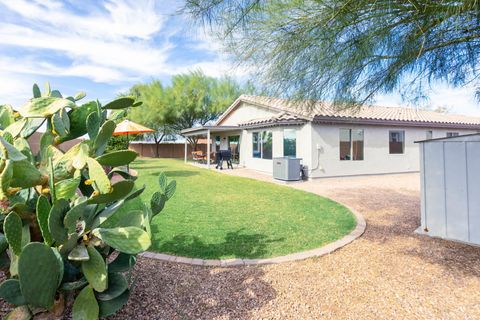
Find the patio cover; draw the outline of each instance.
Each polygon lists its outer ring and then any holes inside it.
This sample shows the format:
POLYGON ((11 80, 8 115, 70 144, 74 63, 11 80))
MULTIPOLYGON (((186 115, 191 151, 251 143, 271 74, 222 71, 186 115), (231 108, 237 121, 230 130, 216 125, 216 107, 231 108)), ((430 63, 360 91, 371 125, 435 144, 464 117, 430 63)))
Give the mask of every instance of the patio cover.
MULTIPOLYGON (((205 136, 206 134, 207 140, 207 167, 210 168, 210 162, 211 156, 210 158, 211 148, 211 133, 241 130, 243 129, 238 126, 200 126, 198 127, 189 128, 181 131, 182 136, 186 137, 199 136, 205 136)), ((188 147, 187 139, 185 139, 184 160, 186 164, 187 161, 187 145, 188 147)))

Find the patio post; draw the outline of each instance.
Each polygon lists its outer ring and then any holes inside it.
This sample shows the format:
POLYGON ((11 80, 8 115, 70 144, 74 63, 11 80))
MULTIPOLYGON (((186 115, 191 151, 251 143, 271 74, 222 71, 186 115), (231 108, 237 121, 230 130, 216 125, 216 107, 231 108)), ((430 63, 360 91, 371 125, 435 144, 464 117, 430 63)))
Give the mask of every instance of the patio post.
POLYGON ((211 144, 211 140, 210 131, 208 128, 207 133, 207 168, 210 169, 210 156, 211 144))
POLYGON ((185 136, 184 151, 184 162, 187 163, 187 150, 188 148, 187 139, 185 136))

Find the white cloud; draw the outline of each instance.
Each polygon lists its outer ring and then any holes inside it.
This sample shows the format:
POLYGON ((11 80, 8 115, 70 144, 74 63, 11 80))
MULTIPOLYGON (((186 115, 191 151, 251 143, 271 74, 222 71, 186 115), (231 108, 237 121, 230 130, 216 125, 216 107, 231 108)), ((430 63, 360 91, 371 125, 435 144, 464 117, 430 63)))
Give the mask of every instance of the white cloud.
MULTIPOLYGON (((166 76, 194 69, 200 69, 212 76, 220 76, 226 73, 243 76, 246 71, 232 68, 231 64, 218 53, 220 46, 218 42, 206 34, 204 30, 189 28, 185 18, 176 16, 176 22, 171 23, 172 15, 182 3, 172 0, 161 1, 149 0, 109 0, 104 2, 68 0, 68 4, 58 0, 18 0, 12 1, 0 0, 0 67, 0 72, 16 75, 18 80, 30 78, 32 75, 49 76, 81 77, 96 82, 125 86, 129 83, 149 78, 166 76), (181 38, 193 52, 210 52, 209 57, 188 59, 188 63, 170 62, 175 56, 178 43, 173 41, 173 37, 181 38)), ((28 88, 31 83, 25 84, 28 88)))
POLYGON ((33 78, 23 75, 19 75, 12 73, 0 71, 0 105, 5 104, 10 104, 14 107, 18 107, 24 104, 28 98, 32 96, 31 86, 34 82, 33 78))
POLYGON ((137 37, 143 39, 149 39, 159 31, 164 23, 165 17, 159 14, 154 1, 150 0, 144 1, 129 1, 113 0, 105 2, 103 8, 105 12, 94 12, 87 16, 82 16, 70 11, 64 6, 62 2, 53 0, 45 1, 34 1, 16 0, 14 1, 2 1, 3 5, 10 10, 34 22, 40 23, 43 28, 48 27, 57 29, 57 31, 79 33, 83 35, 107 37, 137 37))

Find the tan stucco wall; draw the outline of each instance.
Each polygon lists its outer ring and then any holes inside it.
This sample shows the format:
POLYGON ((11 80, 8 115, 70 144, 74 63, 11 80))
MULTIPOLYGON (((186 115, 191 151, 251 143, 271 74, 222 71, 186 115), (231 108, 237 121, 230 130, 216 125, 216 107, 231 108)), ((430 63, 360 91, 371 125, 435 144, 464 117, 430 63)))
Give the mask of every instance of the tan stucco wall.
POLYGON ((371 126, 326 125, 314 124, 312 132, 312 142, 311 151, 313 164, 311 168, 310 177, 323 177, 390 173, 419 171, 419 147, 414 141, 425 140, 427 130, 433 130, 433 138, 445 137, 447 131, 459 132, 461 134, 476 133, 472 130, 449 130, 426 128, 371 126), (339 128, 364 129, 364 160, 354 161, 343 161, 339 159, 339 128), (389 130, 405 130, 405 150, 403 154, 389 154, 389 130))
POLYGON ((255 119, 270 117, 279 113, 268 109, 252 105, 243 102, 233 110, 229 114, 226 118, 221 121, 218 125, 224 125, 226 126, 231 125, 235 125, 255 119))
POLYGON ((242 136, 241 155, 240 164, 246 167, 265 172, 271 173, 273 168, 272 160, 266 159, 253 158, 252 142, 253 132, 270 131, 272 132, 272 157, 283 157, 283 134, 285 128, 292 129, 296 129, 296 150, 298 158, 302 158, 304 164, 309 165, 311 157, 310 152, 310 147, 311 143, 309 139, 310 134, 309 125, 303 125, 301 126, 297 126, 279 127, 244 130, 242 136))
MULTIPOLYGON (((413 142, 426 139, 428 130, 433 131, 433 138, 445 137, 447 132, 458 132, 462 134, 475 133, 475 130, 418 128, 412 127, 350 125, 338 125, 316 124, 309 122, 304 125, 294 126, 297 130, 297 157, 302 158, 302 164, 308 167, 310 177, 326 177, 419 171, 419 154, 418 145, 413 142), (364 160, 356 161, 340 161, 339 156, 339 128, 364 129, 364 160), (389 154, 389 130, 405 130, 405 152, 401 154, 389 154)), ((253 158, 252 151, 252 132, 267 130, 272 131, 273 141, 272 152, 274 157, 283 157, 283 131, 286 127, 269 128, 242 130, 240 137, 240 165, 253 169, 270 173, 272 172, 272 160, 253 158)), ((242 102, 218 125, 236 125, 250 120, 271 117, 279 112, 242 102)), ((232 133, 221 133, 222 138, 232 133)))

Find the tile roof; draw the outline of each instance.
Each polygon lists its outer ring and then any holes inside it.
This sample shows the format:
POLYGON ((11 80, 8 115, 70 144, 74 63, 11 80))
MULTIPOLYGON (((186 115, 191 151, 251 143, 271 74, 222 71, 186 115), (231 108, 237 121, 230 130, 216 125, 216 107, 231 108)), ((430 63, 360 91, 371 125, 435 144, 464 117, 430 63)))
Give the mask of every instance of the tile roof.
POLYGON ((279 114, 271 117, 255 119, 250 120, 239 124, 239 126, 245 127, 250 126, 263 125, 261 126, 270 125, 287 124, 296 123, 300 124, 301 123, 305 123, 306 121, 305 117, 300 116, 295 114, 292 114, 288 112, 282 112, 279 114))
MULTIPOLYGON (((450 114, 444 114, 433 111, 404 107, 363 106, 352 109, 344 109, 336 108, 329 104, 323 102, 313 101, 300 101, 260 96, 241 95, 237 101, 241 101, 274 109, 283 112, 284 115, 295 116, 308 120, 348 120, 352 121, 359 120, 404 122, 422 124, 445 124, 456 125, 477 126, 480 130, 480 117, 476 117, 450 114)), ((270 118, 253 120, 258 122, 273 121, 275 120, 270 118)))

